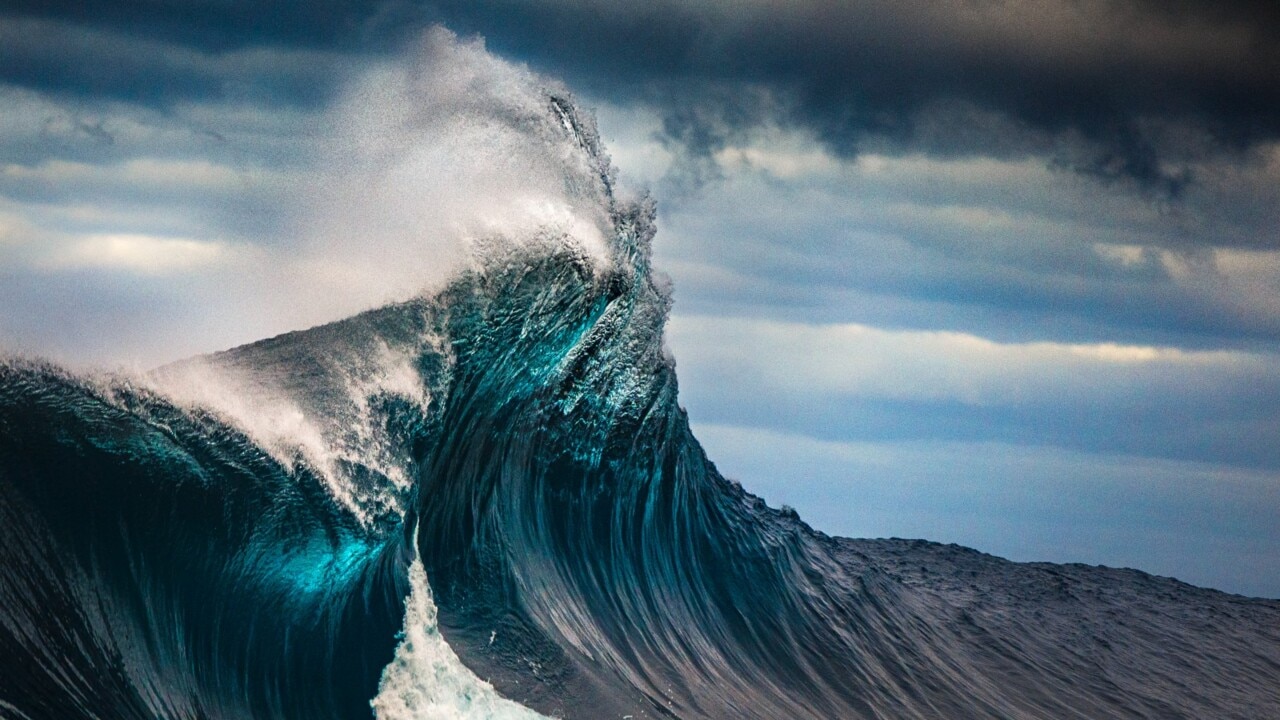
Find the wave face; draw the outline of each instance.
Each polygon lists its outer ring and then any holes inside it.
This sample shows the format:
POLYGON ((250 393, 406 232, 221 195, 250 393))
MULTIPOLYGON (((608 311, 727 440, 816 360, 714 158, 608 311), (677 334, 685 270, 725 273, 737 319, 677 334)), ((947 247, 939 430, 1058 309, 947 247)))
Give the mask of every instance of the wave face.
POLYGON ((1132 571, 1008 562, 958 547, 898 540, 850 540, 825 536, 721 477, 691 434, 662 332, 671 299, 666 281, 650 270, 653 206, 616 199, 609 167, 590 122, 564 98, 548 97, 539 130, 581 157, 572 192, 595 200, 608 225, 607 257, 551 230, 521 245, 497 243, 442 291, 335 323, 159 369, 145 378, 79 377, 37 362, 0 364, 0 717, 16 720, 115 718, 641 718, 921 718, 1280 717, 1280 603, 1225 595, 1132 571))

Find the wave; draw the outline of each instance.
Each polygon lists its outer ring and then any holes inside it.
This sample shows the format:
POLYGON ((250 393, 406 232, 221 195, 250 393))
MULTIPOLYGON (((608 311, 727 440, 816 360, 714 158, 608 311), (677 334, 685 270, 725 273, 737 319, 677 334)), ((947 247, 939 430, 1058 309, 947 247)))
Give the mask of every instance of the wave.
POLYGON ((675 364, 663 342, 670 284, 651 268, 654 204, 618 199, 613 173, 589 118, 565 96, 548 93, 536 133, 577 154, 573 196, 594 198, 608 230, 604 252, 553 226, 522 242, 482 244, 476 262, 439 291, 327 325, 162 368, 144 377, 77 376, 40 362, 11 360, 0 365, 0 717, 28 720, 91 718, 504 718, 508 717, 871 718, 1280 717, 1280 603, 1235 597, 1132 571, 1008 562, 962 548, 910 541, 833 539, 808 527, 792 512, 773 509, 718 473, 695 439, 678 401, 675 364))

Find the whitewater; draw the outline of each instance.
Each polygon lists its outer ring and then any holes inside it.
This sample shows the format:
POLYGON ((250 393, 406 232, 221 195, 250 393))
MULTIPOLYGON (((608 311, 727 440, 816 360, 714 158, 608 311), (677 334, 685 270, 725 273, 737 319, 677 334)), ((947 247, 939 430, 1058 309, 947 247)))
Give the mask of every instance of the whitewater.
MULTIPOLYGON (((1131 570, 1007 561, 957 546, 905 540, 856 540, 826 536, 720 475, 694 437, 678 400, 676 364, 662 338, 673 290, 651 263, 657 207, 622 190, 591 118, 562 87, 436 32, 432 57, 469 58, 488 69, 434 95, 432 132, 459 131, 447 157, 463 162, 467 144, 491 139, 538 172, 508 181, 493 177, 492 154, 442 193, 483 193, 485 209, 508 195, 512 208, 465 221, 465 198, 430 205, 466 243, 424 244, 452 258, 427 289, 341 320, 139 373, 75 373, 37 359, 0 361, 0 717, 6 720, 478 718, 1280 718, 1280 601, 1238 597, 1131 570)), ((377 153, 414 153, 378 140, 377 153)))

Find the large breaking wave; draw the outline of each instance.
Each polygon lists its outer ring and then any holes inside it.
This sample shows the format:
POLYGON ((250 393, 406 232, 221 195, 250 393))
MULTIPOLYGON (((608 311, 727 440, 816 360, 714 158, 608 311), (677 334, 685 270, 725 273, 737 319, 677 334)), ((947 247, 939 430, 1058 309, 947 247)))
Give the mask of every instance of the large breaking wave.
POLYGON ((479 244, 473 263, 437 291, 323 326, 162 368, 144 377, 78 376, 40 362, 11 360, 0 366, 0 717, 20 720, 111 718, 504 718, 508 717, 851 718, 1280 717, 1280 603, 1226 595, 1131 571, 1007 562, 950 545, 828 538, 720 476, 690 432, 662 335, 671 292, 649 265, 655 208, 646 199, 622 200, 590 119, 554 90, 514 125, 563 162, 563 193, 589 212, 587 240, 579 224, 549 222, 522 239, 479 244))

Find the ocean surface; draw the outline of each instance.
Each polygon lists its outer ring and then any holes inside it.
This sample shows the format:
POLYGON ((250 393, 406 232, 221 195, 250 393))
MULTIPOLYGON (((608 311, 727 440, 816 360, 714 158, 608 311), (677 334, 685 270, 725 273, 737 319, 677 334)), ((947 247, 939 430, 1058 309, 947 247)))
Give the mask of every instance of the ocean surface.
POLYGON ((565 188, 602 217, 603 249, 551 230, 517 243, 491 243, 439 290, 322 326, 136 374, 77 374, 37 360, 0 362, 0 718, 7 720, 541 718, 1280 718, 1280 601, 1238 597, 1131 570, 1007 561, 957 546, 910 540, 851 540, 815 532, 792 511, 774 509, 718 473, 692 434, 678 400, 675 364, 662 341, 672 290, 649 265, 655 209, 647 199, 622 199, 592 122, 566 97, 548 94, 540 115, 523 120, 540 141, 572 161, 565 188))

